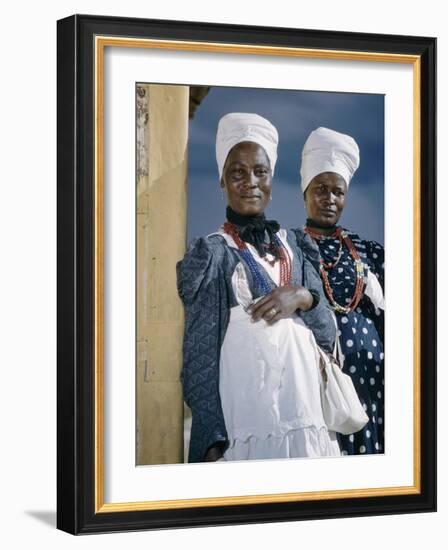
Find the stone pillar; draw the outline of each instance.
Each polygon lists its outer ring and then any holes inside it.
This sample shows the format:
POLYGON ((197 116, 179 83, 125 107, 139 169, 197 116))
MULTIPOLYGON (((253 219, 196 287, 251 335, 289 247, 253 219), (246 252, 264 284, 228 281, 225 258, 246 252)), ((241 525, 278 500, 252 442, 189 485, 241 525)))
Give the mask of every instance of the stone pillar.
POLYGON ((137 86, 137 322, 137 465, 178 463, 183 461, 183 403, 180 377, 184 321, 182 304, 177 295, 175 263, 184 256, 186 241, 188 120, 189 86, 153 85, 144 85, 137 86))

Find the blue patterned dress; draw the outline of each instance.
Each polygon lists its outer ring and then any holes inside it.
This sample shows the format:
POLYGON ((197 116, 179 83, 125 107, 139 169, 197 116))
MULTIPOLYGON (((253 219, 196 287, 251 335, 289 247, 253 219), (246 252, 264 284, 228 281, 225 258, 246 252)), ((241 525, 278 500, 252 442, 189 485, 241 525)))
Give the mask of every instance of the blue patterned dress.
MULTIPOLYGON (((185 325, 182 378, 184 399, 192 411, 192 424, 189 454, 189 462, 201 462, 210 446, 219 445, 226 449, 228 440, 219 391, 219 368, 221 347, 228 327, 231 308, 238 305, 232 286, 232 277, 238 264, 242 263, 247 269, 247 275, 251 292, 254 298, 264 295, 252 276, 240 251, 229 246, 221 235, 216 234, 193 241, 183 260, 177 264, 177 278, 179 294, 183 302, 185 311, 185 325)), ((311 263, 306 260, 301 250, 295 248, 295 234, 289 231, 287 238, 293 254, 291 284, 301 285, 313 290, 320 295, 320 300, 313 309, 297 313, 314 334, 317 344, 329 351, 333 348, 336 331, 319 276, 311 263)), ((266 272, 266 278, 270 285, 270 291, 277 287, 266 272)))
MULTIPOLYGON (((384 311, 375 306, 365 292, 356 309, 348 314, 336 313, 338 331, 344 362, 344 372, 350 375, 369 419, 367 424, 360 432, 346 436, 337 434, 342 454, 373 454, 384 453, 384 311)), ((345 305, 351 301, 354 293, 356 278, 353 260, 347 247, 344 244, 341 258, 335 267, 327 271, 334 298, 340 305, 345 305)), ((317 240, 317 246, 307 234, 298 228, 296 232, 298 244, 318 270, 320 257, 328 264, 333 263, 337 257, 340 245, 339 240, 326 237, 317 240)), ((378 242, 361 240, 357 234, 348 233, 363 262, 377 278, 384 292, 384 249, 378 242)))

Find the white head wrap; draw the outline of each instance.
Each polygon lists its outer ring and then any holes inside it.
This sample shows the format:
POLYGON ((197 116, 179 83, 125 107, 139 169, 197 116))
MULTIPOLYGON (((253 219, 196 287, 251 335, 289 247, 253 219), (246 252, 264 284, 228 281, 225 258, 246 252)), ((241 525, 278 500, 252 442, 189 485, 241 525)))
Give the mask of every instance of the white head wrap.
POLYGON ((218 124, 216 140, 216 157, 218 166, 219 176, 221 178, 225 162, 230 151, 236 144, 243 142, 254 142, 263 147, 270 161, 270 167, 273 175, 277 157, 278 133, 275 127, 266 119, 256 114, 250 113, 229 113, 221 118, 218 124))
POLYGON ((352 137, 323 127, 319 127, 311 133, 305 143, 302 153, 302 159, 300 172, 301 176, 301 184, 302 192, 304 192, 314 177, 323 172, 334 172, 342 176, 348 186, 352 177, 359 166, 360 158, 358 145, 352 137))

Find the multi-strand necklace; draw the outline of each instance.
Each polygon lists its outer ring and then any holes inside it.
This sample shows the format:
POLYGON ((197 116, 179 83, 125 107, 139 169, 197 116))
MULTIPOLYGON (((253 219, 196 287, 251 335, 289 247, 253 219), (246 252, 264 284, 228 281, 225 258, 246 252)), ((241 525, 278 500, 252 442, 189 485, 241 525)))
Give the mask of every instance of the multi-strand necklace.
POLYGON ((320 263, 320 272, 326 294, 332 308, 339 313, 347 313, 354 310, 358 305, 363 295, 364 288, 365 284, 364 279, 364 268, 360 257, 352 241, 345 230, 340 227, 337 228, 334 233, 328 236, 324 236, 314 231, 308 227, 303 228, 313 239, 318 240, 324 238, 331 238, 339 240, 339 249, 336 258, 333 262, 327 263, 321 258, 320 263), (348 304, 344 306, 336 302, 329 280, 328 271, 337 266, 342 256, 344 243, 348 249, 353 260, 356 276, 355 289, 352 298, 348 304))
MULTIPOLYGON (((226 233, 231 236, 248 266, 253 278, 263 295, 268 294, 271 290, 271 286, 260 268, 258 263, 254 258, 247 245, 241 238, 235 225, 229 222, 225 222, 223 228, 226 233)), ((280 279, 279 286, 284 286, 289 284, 291 280, 291 261, 287 252, 283 244, 278 237, 274 234, 272 246, 276 248, 278 259, 276 257, 272 262, 264 256, 262 258, 272 266, 276 261, 280 261, 280 279)))

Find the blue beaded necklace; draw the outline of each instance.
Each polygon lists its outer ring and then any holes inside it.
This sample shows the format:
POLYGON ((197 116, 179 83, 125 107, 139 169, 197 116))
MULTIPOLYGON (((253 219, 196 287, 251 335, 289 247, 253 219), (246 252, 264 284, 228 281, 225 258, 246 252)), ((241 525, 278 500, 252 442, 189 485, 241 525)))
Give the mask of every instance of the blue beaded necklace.
POLYGON ((266 277, 261 271, 259 267, 258 263, 254 258, 250 251, 246 248, 247 249, 241 249, 239 250, 243 258, 248 266, 254 280, 262 296, 268 294, 271 290, 271 286, 268 281, 266 277))
MULTIPOLYGON (((270 282, 260 268, 259 264, 254 258, 244 241, 242 240, 233 224, 226 222, 224 225, 224 229, 234 240, 238 247, 239 251, 249 268, 249 270, 261 294, 264 295, 268 294, 272 288, 270 282)), ((283 244, 277 236, 278 235, 273 235, 273 245, 279 250, 280 272, 280 286, 282 286, 290 283, 291 277, 291 262, 283 244)))

